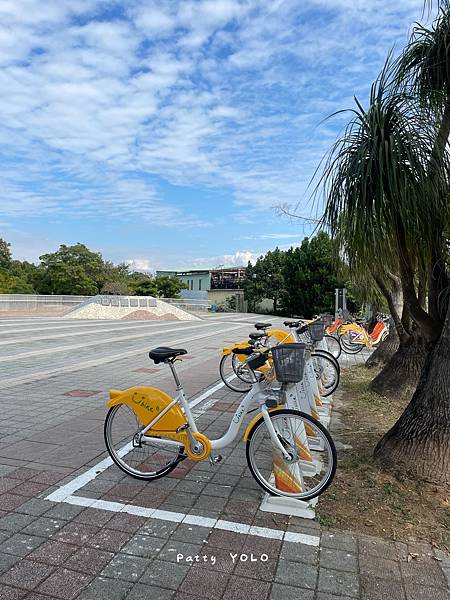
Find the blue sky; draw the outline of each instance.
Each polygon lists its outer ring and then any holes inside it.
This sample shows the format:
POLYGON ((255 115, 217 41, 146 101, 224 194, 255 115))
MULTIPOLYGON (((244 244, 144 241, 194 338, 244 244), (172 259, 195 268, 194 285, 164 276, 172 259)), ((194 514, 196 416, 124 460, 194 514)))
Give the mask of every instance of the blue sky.
POLYGON ((64 243, 82 242, 115 262, 127 261, 141 269, 204 267, 241 264, 275 246, 286 247, 299 242, 311 230, 309 225, 278 216, 275 206, 294 206, 301 215, 315 215, 318 209, 310 204, 306 187, 318 163, 343 126, 342 118, 323 122, 324 117, 337 110, 352 106, 354 94, 364 100, 392 45, 399 51, 406 41, 412 23, 422 17, 423 0, 182 0, 117 0, 1 0, 0 9, 0 236, 10 241, 16 258, 32 260, 64 243))

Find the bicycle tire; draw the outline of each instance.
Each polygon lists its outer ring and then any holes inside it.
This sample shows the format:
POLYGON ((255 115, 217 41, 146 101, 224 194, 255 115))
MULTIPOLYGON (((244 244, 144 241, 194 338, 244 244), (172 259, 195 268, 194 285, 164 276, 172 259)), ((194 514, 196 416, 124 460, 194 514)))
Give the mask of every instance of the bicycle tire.
POLYGON ((127 467, 126 463, 122 461, 113 447, 110 437, 111 437, 111 428, 113 420, 119 409, 122 405, 119 404, 110 408, 106 416, 104 426, 104 438, 106 447, 109 455, 115 464, 124 472, 128 475, 136 479, 148 481, 155 480, 165 476, 176 468, 176 466, 187 456, 183 453, 185 447, 181 447, 177 457, 173 462, 166 465, 166 467, 151 475, 138 474, 135 470, 127 467))
POLYGON ((341 346, 344 352, 351 355, 357 354, 363 350, 364 344, 354 344, 353 342, 346 340, 344 336, 347 334, 345 333, 341 334, 340 334, 339 338, 341 346))
POLYGON ((337 467, 337 453, 334 441, 326 428, 318 421, 309 415, 298 410, 294 409, 278 409, 270 412, 270 418, 286 414, 295 415, 306 421, 320 432, 328 443, 331 454, 331 468, 323 482, 318 488, 309 492, 303 492, 299 494, 292 494, 284 493, 280 490, 274 489, 262 476, 258 475, 257 471, 254 467, 252 456, 252 441, 259 428, 265 426, 264 419, 262 415, 254 424, 248 435, 246 447, 246 457, 248 466, 251 473, 256 482, 268 493, 273 496, 281 496, 295 498, 307 501, 312 499, 323 493, 331 484, 334 478, 337 467))
MULTIPOLYGON (((311 355, 311 359, 316 357, 324 361, 329 363, 332 367, 335 373, 334 379, 332 384, 327 385, 322 382, 323 392, 320 393, 324 397, 328 397, 336 390, 340 383, 340 367, 337 363, 336 367, 336 361, 332 359, 324 354, 319 352, 313 352, 311 355)), ((316 375, 317 378, 317 372, 316 375)))
POLYGON ((341 369, 341 367, 339 361, 329 352, 325 350, 319 349, 314 349, 313 354, 318 355, 322 355, 331 360, 334 364, 338 372, 340 373, 341 369))
POLYGON ((338 360, 342 352, 342 349, 340 341, 338 337, 331 335, 327 334, 326 333, 324 337, 327 343, 328 351, 333 356, 338 360), (336 353, 330 350, 330 345, 328 344, 334 345, 335 350, 336 348, 336 353))
POLYGON ((232 363, 232 367, 233 371, 235 374, 237 379, 243 382, 248 384, 241 387, 237 387, 237 384, 234 384, 235 379, 229 380, 229 372, 228 375, 225 371, 225 366, 226 360, 230 358, 232 361, 232 355, 223 355, 220 362, 219 367, 219 373, 221 378, 223 382, 227 387, 233 391, 240 393, 245 393, 251 390, 252 384, 247 382, 240 377, 236 372, 232 363))

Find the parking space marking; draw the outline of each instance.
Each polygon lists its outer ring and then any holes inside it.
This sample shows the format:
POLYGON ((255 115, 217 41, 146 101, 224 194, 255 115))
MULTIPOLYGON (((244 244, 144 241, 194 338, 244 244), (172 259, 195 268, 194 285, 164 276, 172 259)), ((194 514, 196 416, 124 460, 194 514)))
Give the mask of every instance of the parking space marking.
MULTIPOLYGON (((114 464, 111 458, 107 457, 87 471, 53 492, 44 499, 51 501, 115 512, 119 512, 172 522, 183 523, 213 529, 218 529, 253 536, 286 541, 293 543, 300 543, 305 545, 318 546, 320 541, 319 537, 300 533, 286 532, 280 530, 255 526, 249 524, 218 519, 200 515, 192 515, 183 513, 126 504, 72 495, 114 464)), ((226 384, 219 382, 192 400, 189 405, 193 408, 206 400, 226 384)), ((197 412, 205 412, 216 399, 212 399, 201 407, 197 412)), ((129 443, 119 453, 125 455, 129 450, 129 443)))
MULTIPOLYGON (((20 376, 2 380, 0 382, 3 389, 16 386, 22 384, 49 378, 51 376, 73 372, 87 368, 106 364, 139 354, 148 348, 147 344, 146 346, 138 346, 128 350, 112 355, 108 355, 101 358, 90 359, 85 361, 80 361, 74 364, 66 366, 33 373, 29 375, 20 376)), ((242 328, 242 325, 233 325, 232 327, 224 328, 212 331, 207 331, 201 334, 182 339, 174 340, 170 340, 170 344, 181 344, 221 334, 233 330, 242 328)))
POLYGON ((311 535, 255 526, 249 524, 229 521, 196 515, 191 515, 179 512, 166 511, 158 509, 128 505, 120 503, 98 500, 76 496, 68 496, 64 502, 73 505, 115 512, 120 512, 145 517, 151 519, 187 524, 206 528, 223 530, 250 536, 261 537, 268 539, 276 539, 289 542, 318 547, 320 543, 320 537, 311 535))
MULTIPOLYGON (((90 469, 50 494, 46 499, 58 502, 65 501, 65 499, 94 479, 101 473, 114 464, 111 458, 107 457, 90 469)), ((211 396, 225 385, 222 381, 207 390, 199 396, 190 401, 189 404, 191 408, 195 408, 200 402, 202 402, 211 396)), ((122 456, 126 454, 130 448, 130 443, 125 446, 119 453, 122 456)), ((207 409, 203 409, 195 412, 203 412, 207 409)))

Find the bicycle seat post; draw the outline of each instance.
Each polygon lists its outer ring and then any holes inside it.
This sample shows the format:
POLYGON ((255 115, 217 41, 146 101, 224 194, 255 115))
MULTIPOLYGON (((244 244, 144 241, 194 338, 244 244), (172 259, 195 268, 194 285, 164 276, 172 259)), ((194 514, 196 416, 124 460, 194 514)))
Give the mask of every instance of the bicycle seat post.
POLYGON ((167 362, 169 365, 176 384, 176 387, 177 391, 181 390, 182 388, 182 386, 175 368, 173 360, 168 360, 167 362))

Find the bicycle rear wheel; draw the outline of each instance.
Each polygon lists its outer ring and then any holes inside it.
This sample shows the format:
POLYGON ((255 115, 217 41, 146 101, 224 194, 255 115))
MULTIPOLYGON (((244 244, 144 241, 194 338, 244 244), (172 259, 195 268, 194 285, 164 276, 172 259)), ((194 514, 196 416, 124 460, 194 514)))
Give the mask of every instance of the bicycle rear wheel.
POLYGON ((219 369, 220 376, 222 380, 229 389, 241 393, 248 392, 252 386, 252 382, 251 375, 247 367, 245 362, 241 362, 238 356, 232 353, 227 355, 223 355, 220 362, 219 369))
POLYGON ((133 441, 135 437, 143 428, 137 419, 133 410, 127 404, 120 404, 111 408, 107 414, 104 426, 104 436, 107 449, 114 463, 127 474, 138 479, 149 480, 157 479, 170 473, 185 456, 183 447, 169 442, 167 445, 156 441, 152 442, 147 437, 142 445, 136 447, 133 441))
POLYGON ((322 424, 305 413, 292 409, 280 409, 270 413, 270 419, 281 443, 291 456, 292 460, 286 461, 279 450, 274 447, 273 442, 262 415, 250 431, 247 442, 246 455, 250 471, 258 484, 271 495, 291 497, 303 500, 309 500, 323 493, 332 482, 337 468, 337 455, 335 445, 329 433, 322 424))

